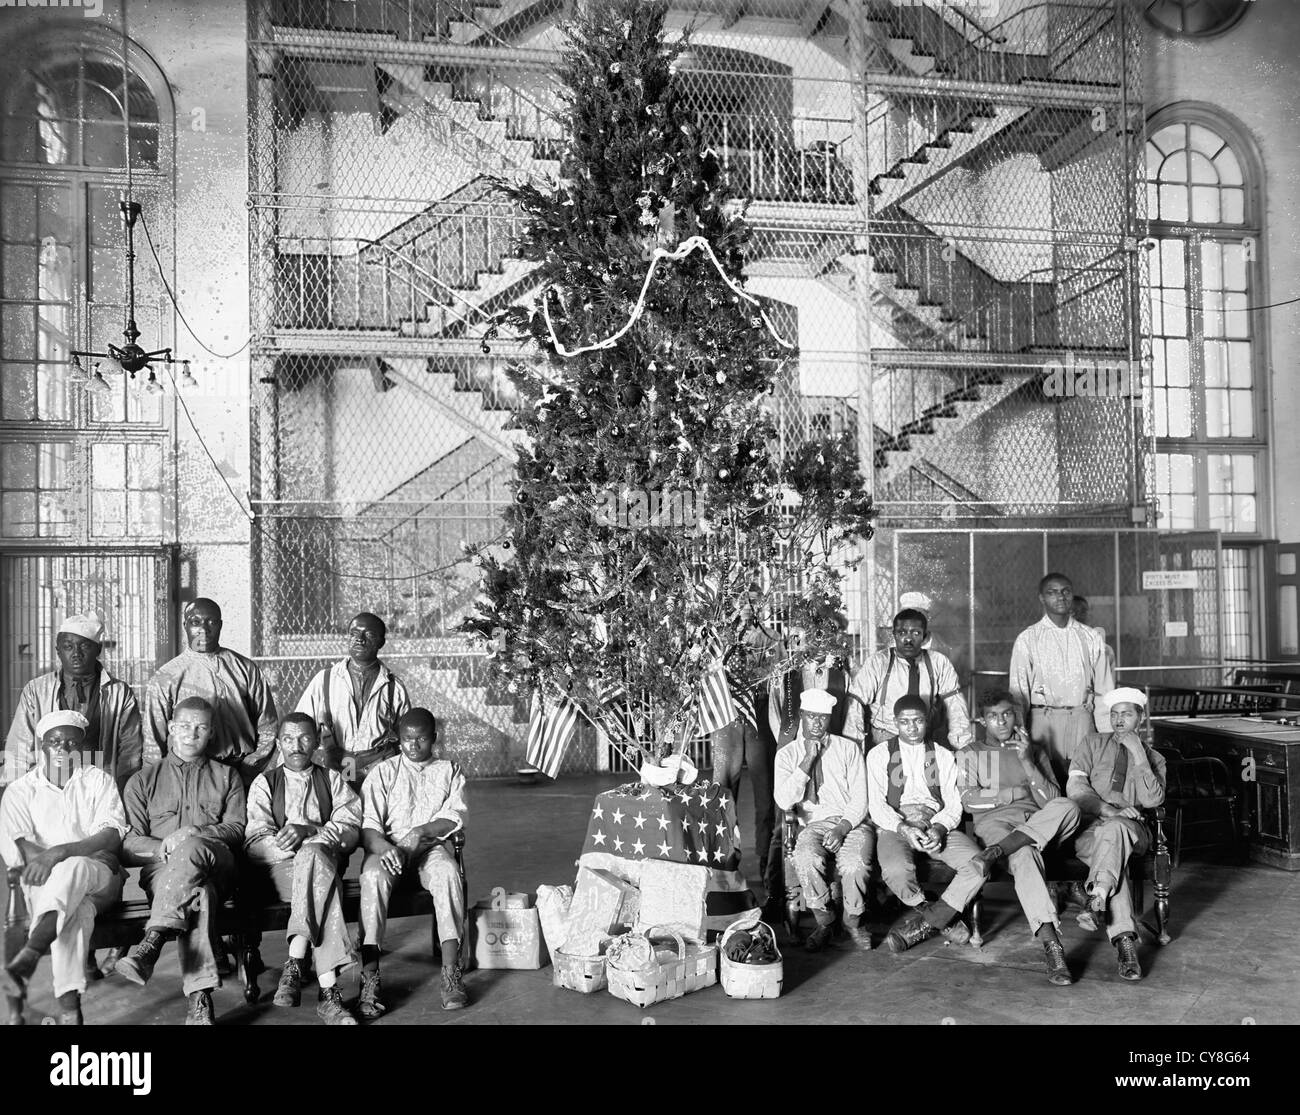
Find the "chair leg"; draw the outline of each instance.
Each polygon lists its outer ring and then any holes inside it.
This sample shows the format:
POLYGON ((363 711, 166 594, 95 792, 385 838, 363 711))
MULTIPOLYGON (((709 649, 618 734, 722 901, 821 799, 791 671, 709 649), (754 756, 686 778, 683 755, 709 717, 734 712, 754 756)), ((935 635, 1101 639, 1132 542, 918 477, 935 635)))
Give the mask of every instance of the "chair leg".
POLYGON ((248 946, 242 939, 237 939, 236 946, 237 964, 240 978, 243 985, 243 998, 248 1005, 256 1004, 260 997, 260 989, 258 983, 258 975, 264 966, 260 963, 260 954, 257 948, 248 946))
POLYGON ((1184 809, 1179 807, 1175 809, 1173 826, 1174 830, 1171 850, 1172 866, 1176 868, 1180 862, 1183 837, 1184 809))
POLYGON ((971 925, 971 945, 976 948, 981 948, 983 944, 982 929, 983 909, 982 896, 977 896, 972 903, 970 915, 971 925))

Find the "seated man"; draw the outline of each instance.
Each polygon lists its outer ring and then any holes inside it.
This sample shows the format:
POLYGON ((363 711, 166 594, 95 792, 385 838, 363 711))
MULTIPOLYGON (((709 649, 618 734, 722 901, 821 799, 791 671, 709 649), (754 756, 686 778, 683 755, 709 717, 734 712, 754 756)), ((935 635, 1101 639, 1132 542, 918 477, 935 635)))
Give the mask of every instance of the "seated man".
POLYGON ((800 727, 797 736, 777 752, 774 791, 775 802, 782 810, 797 808, 804 823, 795 845, 794 861, 807 906, 813 913, 817 924, 805 943, 809 952, 823 949, 832 938, 835 916, 830 907, 829 875, 832 859, 843 890, 844 923, 855 946, 866 951, 872 947, 870 931, 863 923, 866 910, 867 887, 874 855, 875 835, 867 818, 867 801, 864 763, 858 745, 846 737, 828 734, 827 727, 835 706, 835 695, 824 689, 805 689, 800 696, 800 727))
POLYGON ((203 697, 187 697, 176 703, 167 727, 167 749, 162 759, 131 777, 124 796, 130 830, 123 845, 128 864, 141 865, 140 883, 153 904, 143 940, 118 962, 116 971, 138 986, 148 983, 165 942, 178 938, 183 988, 188 1000, 186 1025, 213 1025, 211 990, 221 985, 209 927, 215 907, 232 892, 236 870, 235 854, 244 840, 246 797, 240 773, 234 766, 210 760, 205 752, 212 735, 213 709, 203 697))
POLYGON ((978 846, 960 831, 954 831, 961 819, 962 807, 957 765, 953 752, 927 739, 929 709, 923 697, 907 694, 896 701, 891 712, 899 735, 871 748, 866 759, 870 816, 878 831, 877 845, 882 877, 892 892, 914 912, 890 932, 886 940, 891 950, 899 953, 941 932, 953 944, 967 943, 971 934, 959 916, 983 885, 988 869, 977 857, 978 846), (914 854, 936 857, 957 873, 938 901, 928 903, 916 880, 914 854))
POLYGON ((340 774, 312 762, 318 743, 316 723, 306 713, 294 712, 282 718, 276 735, 282 764, 256 777, 249 788, 245 837, 246 854, 254 874, 261 874, 280 900, 292 903, 287 932, 289 954, 274 999, 276 1006, 299 1006, 301 994, 301 964, 310 945, 315 951, 319 997, 317 1015, 328 1025, 356 1025, 356 1020, 343 1004, 337 984, 339 972, 357 964, 357 954, 343 916, 339 887, 341 869, 358 842, 362 817, 360 800, 340 774))
POLYGON ((438 732, 434 716, 425 708, 414 708, 403 715, 396 725, 401 754, 374 766, 362 786, 363 817, 362 842, 366 853, 362 868, 360 921, 363 965, 359 1011, 364 1018, 378 1017, 387 1010, 380 997, 379 959, 386 928, 389 898, 400 879, 410 884, 416 880, 432 895, 441 942, 443 1010, 461 1009, 468 1003, 458 951, 465 919, 465 898, 455 856, 447 840, 466 823, 465 777, 457 763, 433 757, 438 732))
POLYGON ((97 744, 87 736, 88 720, 76 710, 55 710, 42 716, 35 727, 42 761, 11 785, 0 799, 0 856, 9 867, 19 868, 31 921, 27 942, 0 972, 0 987, 21 1006, 28 983, 41 956, 50 953, 53 972, 53 992, 60 1006, 59 1024, 82 1024, 81 996, 86 986, 85 966, 96 915, 111 907, 120 897, 123 879, 117 856, 128 825, 113 776, 84 760, 97 744))
POLYGON ((1057 907, 1045 879, 1042 853, 1053 840, 1065 840, 1078 830, 1081 819, 1078 807, 1060 792, 1043 746, 1033 742, 1018 723, 1017 701, 1007 689, 992 689, 981 695, 981 711, 987 737, 959 753, 958 760, 965 777, 964 807, 974 818, 975 835, 986 845, 978 857, 990 866, 1005 858, 1032 933, 1043 945, 1049 982, 1060 987, 1072 982, 1059 932, 1057 907))
POLYGON ((1067 793, 1081 811, 1085 826, 1074 842, 1076 855, 1091 868, 1086 886, 1090 911, 1107 922, 1108 935, 1117 950, 1119 976, 1133 982, 1143 978, 1137 951, 1137 929, 1126 867, 1132 854, 1142 854, 1150 847, 1152 838, 1140 810, 1162 805, 1165 794, 1165 758, 1145 745, 1137 731, 1147 699, 1143 691, 1123 686, 1100 697, 1101 705, 1109 711, 1112 732, 1087 734, 1070 758, 1067 793))

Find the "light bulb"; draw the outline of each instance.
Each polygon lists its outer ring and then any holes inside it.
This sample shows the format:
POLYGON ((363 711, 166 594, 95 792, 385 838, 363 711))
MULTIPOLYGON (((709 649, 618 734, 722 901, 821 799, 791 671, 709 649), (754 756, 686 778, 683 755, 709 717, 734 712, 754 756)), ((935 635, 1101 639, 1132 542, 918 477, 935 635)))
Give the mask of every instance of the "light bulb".
POLYGON ((77 355, 73 355, 70 362, 69 377, 72 382, 84 384, 89 378, 77 355))
POLYGON ((198 382, 192 374, 191 370, 190 361, 184 360, 182 363, 182 373, 180 385, 188 389, 198 387, 198 382))
POLYGON ((164 390, 159 383, 154 372, 150 371, 144 390, 147 394, 154 395, 161 394, 164 390))
POLYGON ((103 377, 99 369, 100 365, 96 363, 94 374, 89 378, 85 385, 85 389, 94 394, 102 396, 111 393, 111 388, 103 377))

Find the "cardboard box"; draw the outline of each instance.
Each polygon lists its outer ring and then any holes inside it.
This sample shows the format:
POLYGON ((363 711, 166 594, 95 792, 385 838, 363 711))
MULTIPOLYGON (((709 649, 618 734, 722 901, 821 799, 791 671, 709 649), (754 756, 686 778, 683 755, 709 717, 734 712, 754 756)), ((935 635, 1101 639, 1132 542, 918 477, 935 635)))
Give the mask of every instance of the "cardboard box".
POLYGON ((536 908, 493 908, 490 901, 477 903, 472 912, 475 962, 482 969, 538 970, 545 965, 549 958, 543 943, 539 913, 536 908))
POLYGON ((710 886, 710 871, 702 866, 692 866, 666 861, 646 861, 641 868, 641 888, 638 931, 644 931, 652 927, 672 928, 689 942, 703 943, 708 929, 707 914, 707 897, 710 886))
POLYGON ((630 929, 636 923, 639 904, 639 893, 637 887, 606 870, 580 868, 572 901, 569 908, 568 929, 563 951, 574 956, 598 955, 600 942, 612 934, 630 929))

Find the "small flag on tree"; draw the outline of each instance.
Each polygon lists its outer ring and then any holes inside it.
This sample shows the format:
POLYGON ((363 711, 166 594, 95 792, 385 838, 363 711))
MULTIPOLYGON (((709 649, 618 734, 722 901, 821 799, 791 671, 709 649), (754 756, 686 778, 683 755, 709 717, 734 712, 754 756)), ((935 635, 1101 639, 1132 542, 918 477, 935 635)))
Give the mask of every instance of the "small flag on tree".
POLYGON ((551 778, 556 777, 568 745, 576 730, 577 708, 569 698, 557 691, 546 701, 540 690, 534 690, 530 713, 530 722, 526 748, 526 762, 551 778))
POLYGON ((716 636, 711 634, 706 644, 706 651, 712 659, 712 665, 701 679, 699 703, 699 731, 704 735, 725 727, 737 718, 738 713, 726 672, 721 659, 721 648, 716 636))

